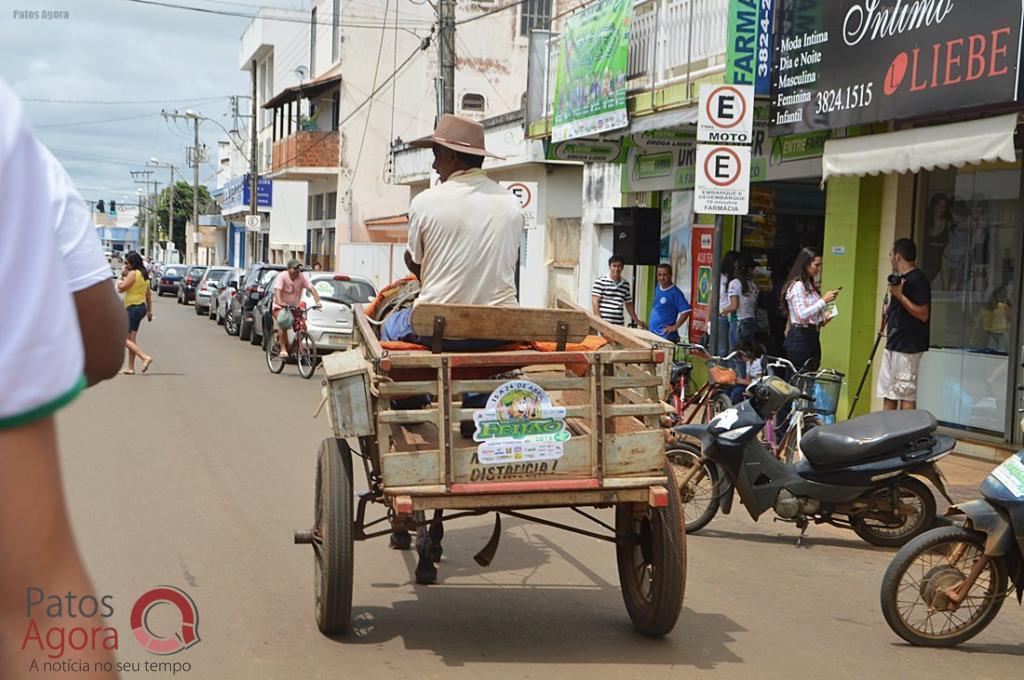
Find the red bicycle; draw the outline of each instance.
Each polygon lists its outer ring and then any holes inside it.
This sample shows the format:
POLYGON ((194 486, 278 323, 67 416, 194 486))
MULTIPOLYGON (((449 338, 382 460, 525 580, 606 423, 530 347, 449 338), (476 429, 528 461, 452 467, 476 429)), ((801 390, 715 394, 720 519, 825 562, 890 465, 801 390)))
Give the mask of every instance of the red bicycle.
POLYGON ((293 324, 290 332, 294 335, 287 348, 288 357, 281 356, 280 342, 276 329, 271 338, 266 344, 266 360, 268 368, 272 373, 277 374, 282 372, 286 362, 292 359, 296 361, 299 373, 305 379, 311 378, 315 370, 317 362, 317 356, 314 341, 306 330, 306 310, 305 303, 300 303, 299 307, 288 307, 293 316, 293 324))

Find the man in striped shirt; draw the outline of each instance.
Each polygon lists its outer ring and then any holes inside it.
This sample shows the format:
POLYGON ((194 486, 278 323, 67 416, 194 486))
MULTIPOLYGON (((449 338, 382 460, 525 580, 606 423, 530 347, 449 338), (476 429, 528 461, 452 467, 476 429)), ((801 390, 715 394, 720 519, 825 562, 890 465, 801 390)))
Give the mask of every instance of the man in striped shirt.
POLYGON ((630 283, 622 278, 622 272, 624 268, 624 259, 619 254, 613 254, 609 259, 609 274, 598 278, 594 283, 592 289, 592 303, 594 313, 607 322, 620 326, 625 325, 624 308, 634 323, 639 327, 644 328, 644 323, 638 319, 634 306, 630 283))

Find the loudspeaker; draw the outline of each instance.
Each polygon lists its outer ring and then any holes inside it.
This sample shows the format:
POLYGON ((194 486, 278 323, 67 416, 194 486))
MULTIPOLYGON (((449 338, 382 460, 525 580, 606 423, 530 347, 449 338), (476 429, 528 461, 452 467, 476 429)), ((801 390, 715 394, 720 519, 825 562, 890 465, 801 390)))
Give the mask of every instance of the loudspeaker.
POLYGON ((657 208, 647 208, 632 207, 628 208, 614 208, 614 232, 613 253, 621 255, 627 265, 657 265, 660 261, 661 229, 661 210, 657 208))

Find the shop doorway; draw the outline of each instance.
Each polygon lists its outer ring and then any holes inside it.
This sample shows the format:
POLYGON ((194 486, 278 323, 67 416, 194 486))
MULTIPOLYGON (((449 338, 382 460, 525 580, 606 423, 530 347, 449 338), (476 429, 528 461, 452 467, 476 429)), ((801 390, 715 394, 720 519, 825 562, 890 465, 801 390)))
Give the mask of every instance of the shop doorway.
POLYGON ((757 317, 760 341, 770 353, 781 356, 786 322, 780 303, 781 291, 791 266, 800 250, 805 247, 813 247, 820 253, 824 242, 826 192, 819 187, 818 179, 753 184, 751 188, 750 213, 740 219, 737 240, 739 252, 750 256, 755 263, 754 279, 759 289, 757 317))

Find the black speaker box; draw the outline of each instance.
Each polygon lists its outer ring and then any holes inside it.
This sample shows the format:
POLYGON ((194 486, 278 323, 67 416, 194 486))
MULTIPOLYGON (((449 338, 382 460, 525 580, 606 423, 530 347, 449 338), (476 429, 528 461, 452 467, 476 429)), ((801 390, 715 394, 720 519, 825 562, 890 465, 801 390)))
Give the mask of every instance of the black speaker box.
POLYGON ((628 208, 614 208, 614 234, 613 253, 621 255, 627 265, 657 265, 660 261, 661 229, 661 210, 657 208, 647 208, 632 207, 628 208))

